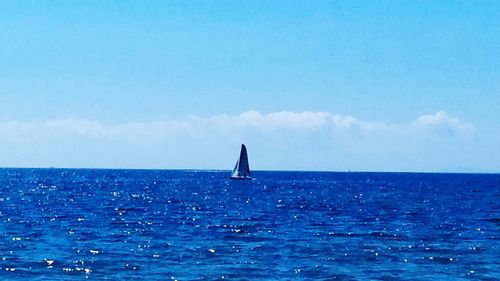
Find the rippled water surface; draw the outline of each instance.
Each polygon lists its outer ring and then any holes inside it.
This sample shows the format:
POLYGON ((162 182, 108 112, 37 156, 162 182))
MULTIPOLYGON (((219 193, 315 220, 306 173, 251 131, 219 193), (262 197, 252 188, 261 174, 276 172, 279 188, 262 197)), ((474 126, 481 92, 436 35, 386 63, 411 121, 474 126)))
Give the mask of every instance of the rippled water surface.
POLYGON ((500 280, 500 175, 449 174, 271 172, 254 172, 255 181, 229 181, 227 171, 79 170, 45 169, 0 169, 0 280, 64 280, 79 279, 108 280, 270 280, 500 280))

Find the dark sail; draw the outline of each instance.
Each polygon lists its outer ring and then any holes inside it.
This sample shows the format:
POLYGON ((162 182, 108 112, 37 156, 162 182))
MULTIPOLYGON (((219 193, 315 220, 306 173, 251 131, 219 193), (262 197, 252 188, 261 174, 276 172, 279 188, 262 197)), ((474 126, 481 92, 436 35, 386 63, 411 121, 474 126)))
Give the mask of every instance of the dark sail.
POLYGON ((250 178, 250 170, 248 161, 247 150, 244 144, 242 144, 240 154, 238 161, 237 161, 232 173, 231 178, 236 179, 245 179, 250 178))

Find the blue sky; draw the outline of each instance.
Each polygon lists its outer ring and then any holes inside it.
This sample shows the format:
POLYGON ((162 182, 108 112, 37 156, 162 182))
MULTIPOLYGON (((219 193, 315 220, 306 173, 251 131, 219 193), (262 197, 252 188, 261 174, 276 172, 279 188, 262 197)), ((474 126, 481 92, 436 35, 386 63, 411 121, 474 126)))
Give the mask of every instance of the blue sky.
POLYGON ((233 165, 241 142, 247 143, 251 164, 255 169, 500 172, 500 3, 496 1, 125 1, 0 1, 0 166, 41 167, 198 168, 230 169, 233 165))

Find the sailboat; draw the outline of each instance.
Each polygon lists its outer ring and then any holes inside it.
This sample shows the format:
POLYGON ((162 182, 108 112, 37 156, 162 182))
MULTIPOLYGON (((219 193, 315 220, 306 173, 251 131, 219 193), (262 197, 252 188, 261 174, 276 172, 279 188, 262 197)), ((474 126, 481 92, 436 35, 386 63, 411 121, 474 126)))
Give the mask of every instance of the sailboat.
POLYGON ((242 144, 239 158, 233 170, 230 178, 233 179, 251 179, 250 174, 250 170, 248 160, 246 145, 242 144))

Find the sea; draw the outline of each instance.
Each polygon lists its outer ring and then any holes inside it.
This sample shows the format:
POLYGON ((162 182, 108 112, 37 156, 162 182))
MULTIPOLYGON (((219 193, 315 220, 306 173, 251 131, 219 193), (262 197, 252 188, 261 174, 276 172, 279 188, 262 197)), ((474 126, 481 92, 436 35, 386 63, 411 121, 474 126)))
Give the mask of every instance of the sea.
POLYGON ((461 174, 257 171, 252 174, 254 180, 229 180, 229 171, 168 170, 19 169, 0 169, 0 280, 332 280, 500 280, 500 174, 461 174))

